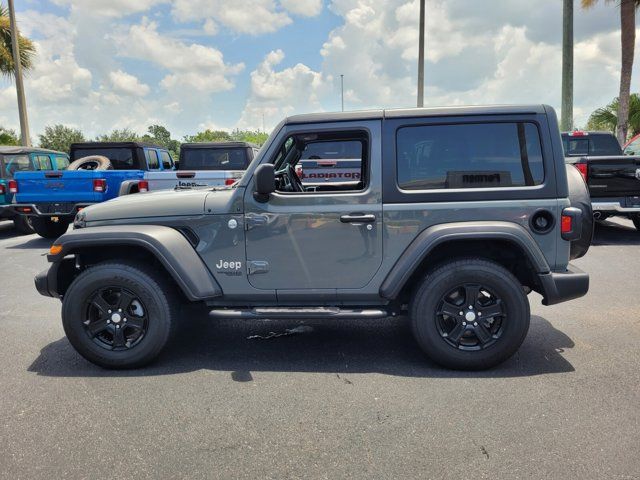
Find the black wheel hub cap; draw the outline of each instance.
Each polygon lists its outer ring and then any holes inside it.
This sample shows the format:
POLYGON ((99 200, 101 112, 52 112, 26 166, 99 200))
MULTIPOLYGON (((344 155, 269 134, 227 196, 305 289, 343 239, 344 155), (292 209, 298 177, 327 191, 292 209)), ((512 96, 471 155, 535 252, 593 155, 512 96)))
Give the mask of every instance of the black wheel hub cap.
POLYGON ((456 287, 443 296, 438 303, 436 314, 436 323, 438 331, 443 339, 452 346, 461 350, 480 350, 488 347, 496 342, 501 335, 506 317, 506 310, 504 304, 500 298, 488 288, 479 284, 466 283, 456 287))
POLYGON ((90 296, 85 307, 85 316, 83 323, 85 331, 94 343, 107 350, 126 350, 132 348, 142 340, 146 333, 148 326, 148 316, 146 308, 133 292, 121 287, 110 286, 99 289, 90 296))

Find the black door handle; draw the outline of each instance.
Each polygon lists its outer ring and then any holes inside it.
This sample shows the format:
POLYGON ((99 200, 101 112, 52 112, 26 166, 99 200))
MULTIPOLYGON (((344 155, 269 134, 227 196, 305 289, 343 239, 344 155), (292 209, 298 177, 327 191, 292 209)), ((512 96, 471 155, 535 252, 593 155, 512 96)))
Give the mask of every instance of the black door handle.
POLYGON ((343 223, 372 223, 376 221, 376 216, 372 214, 350 214, 346 215, 342 215, 339 220, 343 223))

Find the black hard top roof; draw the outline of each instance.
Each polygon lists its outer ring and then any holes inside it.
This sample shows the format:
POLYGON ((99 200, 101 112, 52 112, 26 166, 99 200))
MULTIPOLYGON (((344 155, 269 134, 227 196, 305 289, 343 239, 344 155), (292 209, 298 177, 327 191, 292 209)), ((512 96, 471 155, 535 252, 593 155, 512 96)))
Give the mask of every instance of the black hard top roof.
POLYGON ((166 148, 158 145, 149 143, 141 142, 80 142, 71 144, 71 149, 86 148, 92 149, 95 148, 132 148, 141 147, 154 148, 164 150, 166 150, 166 148))
POLYGON ((296 115, 286 118, 284 123, 289 124, 323 122, 357 120, 368 120, 388 118, 423 117, 448 116, 481 115, 545 114, 547 109, 552 108, 541 104, 535 105, 505 105, 483 106, 465 106, 418 108, 386 109, 341 112, 315 113, 296 115))
POLYGON ((203 142, 181 143, 181 149, 188 148, 196 149, 199 148, 258 148, 257 145, 250 143, 246 142, 234 141, 223 141, 219 142, 203 142))
POLYGON ((58 151, 47 149, 35 147, 13 146, 0 146, 0 154, 19 154, 42 153, 52 153, 57 154, 66 155, 66 153, 58 151))

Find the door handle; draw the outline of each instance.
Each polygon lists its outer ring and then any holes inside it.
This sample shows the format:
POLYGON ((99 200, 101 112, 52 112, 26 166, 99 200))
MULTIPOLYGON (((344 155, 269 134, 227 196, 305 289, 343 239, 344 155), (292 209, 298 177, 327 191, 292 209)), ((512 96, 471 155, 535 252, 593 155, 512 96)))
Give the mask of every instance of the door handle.
POLYGON ((185 171, 181 171, 183 172, 176 172, 177 179, 178 178, 194 178, 195 176, 195 172, 185 171))
POLYGON ((340 221, 343 223, 372 223, 376 221, 376 216, 372 214, 348 214, 340 216, 340 221))

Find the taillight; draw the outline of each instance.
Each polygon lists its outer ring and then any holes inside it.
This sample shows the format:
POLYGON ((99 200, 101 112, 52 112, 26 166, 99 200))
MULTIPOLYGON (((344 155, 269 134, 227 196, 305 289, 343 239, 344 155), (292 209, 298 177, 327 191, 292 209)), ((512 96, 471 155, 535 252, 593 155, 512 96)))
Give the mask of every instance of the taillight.
POLYGON ((574 137, 579 137, 588 136, 588 132, 577 130, 571 132, 569 132, 568 135, 574 137))
POLYGON ((585 182, 587 182, 588 178, 588 164, 584 163, 577 163, 573 165, 578 169, 582 176, 585 182))
POLYGON ((140 193, 144 193, 149 191, 149 185, 148 181, 144 180, 140 180, 138 184, 138 190, 140 193))
POLYGON ((102 193, 106 191, 107 184, 105 179, 94 179, 93 182, 93 191, 96 192, 102 193))
POLYGON ((13 180, 11 180, 8 182, 9 192, 12 194, 17 194, 18 192, 18 186, 17 181, 13 180))
POLYGON ((572 232, 573 228, 573 217, 568 215, 563 214, 561 218, 561 233, 564 234, 568 234, 572 232))
POLYGON ((236 183, 237 179, 231 178, 229 178, 225 180, 225 185, 227 186, 234 185, 232 184, 236 183))
POLYGON ((4 184, 0 184, 0 195, 4 195, 6 192, 5 186, 4 184))

